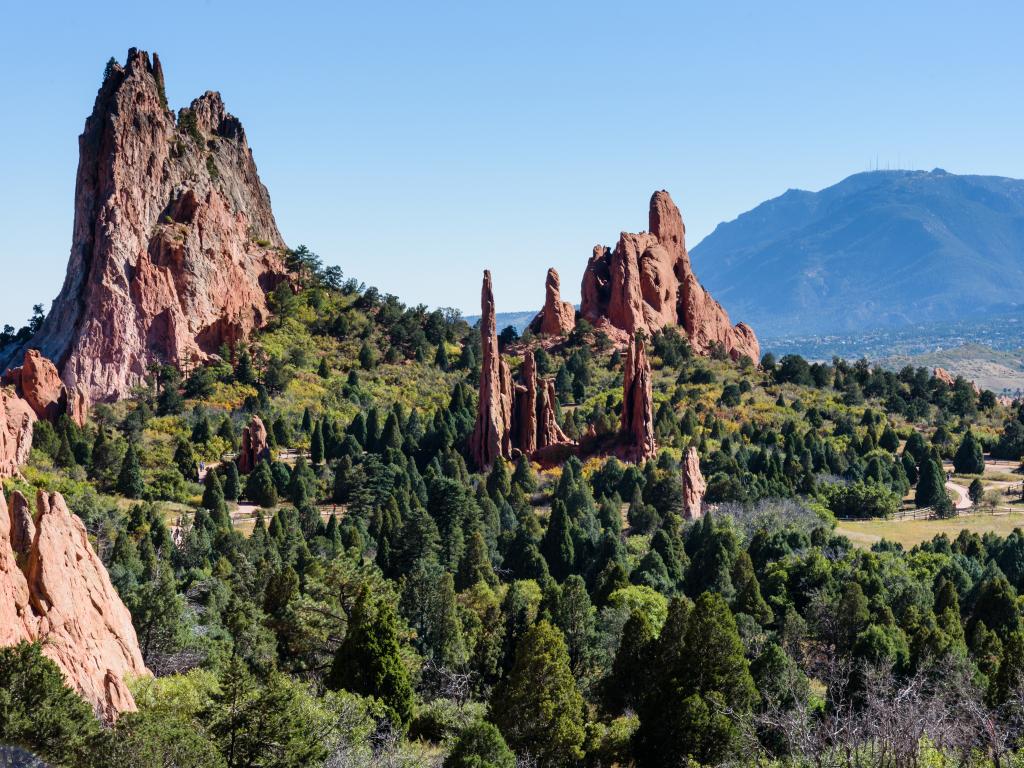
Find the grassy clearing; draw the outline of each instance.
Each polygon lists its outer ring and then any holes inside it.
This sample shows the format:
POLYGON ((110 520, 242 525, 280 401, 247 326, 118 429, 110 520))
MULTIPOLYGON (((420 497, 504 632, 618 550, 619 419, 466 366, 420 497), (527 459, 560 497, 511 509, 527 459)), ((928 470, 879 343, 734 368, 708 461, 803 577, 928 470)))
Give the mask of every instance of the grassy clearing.
POLYGON ((981 534, 992 532, 1004 537, 1017 527, 1024 528, 1024 512, 1013 512, 1008 514, 973 514, 945 520, 917 520, 897 521, 887 520, 843 521, 837 525, 836 533, 847 536, 857 547, 867 548, 884 538, 902 544, 906 549, 944 532, 952 539, 963 529, 981 534))

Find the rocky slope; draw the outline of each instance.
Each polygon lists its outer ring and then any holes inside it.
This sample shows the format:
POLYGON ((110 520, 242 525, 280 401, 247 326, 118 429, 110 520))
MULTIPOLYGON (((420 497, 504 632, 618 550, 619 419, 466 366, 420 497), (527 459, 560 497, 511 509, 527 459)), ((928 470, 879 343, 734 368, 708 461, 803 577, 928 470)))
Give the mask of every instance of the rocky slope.
POLYGON ((753 330, 743 323, 733 326, 726 311, 702 286, 693 272, 685 243, 685 229, 680 212, 666 191, 658 191, 651 197, 649 212, 649 231, 637 234, 623 232, 614 249, 599 245, 595 247, 582 280, 580 314, 622 344, 638 329, 650 334, 668 325, 679 325, 684 328, 692 346, 698 353, 707 354, 718 344, 735 360, 747 355, 756 362, 760 359, 760 348, 753 330))
MULTIPOLYGON (((268 318, 265 292, 287 277, 282 258, 284 244, 271 211, 269 195, 261 183, 241 123, 227 112, 219 94, 208 91, 176 115, 167 106, 160 58, 132 48, 124 66, 113 66, 108 72, 81 137, 72 246, 65 282, 40 331, 28 344, 56 362, 69 394, 92 402, 118 399, 141 382, 152 362, 180 364, 217 353, 222 345, 239 341, 268 318)), ((23 350, 7 349, 0 368, 11 366, 23 350)))
POLYGON ((129 613, 111 583, 104 566, 90 545, 82 520, 70 513, 61 495, 38 492, 34 516, 26 499, 15 491, 8 505, 0 493, 0 646, 25 641, 42 641, 43 652, 61 668, 69 684, 81 693, 108 722, 120 713, 135 709, 134 698, 125 683, 125 675, 148 675, 129 613))

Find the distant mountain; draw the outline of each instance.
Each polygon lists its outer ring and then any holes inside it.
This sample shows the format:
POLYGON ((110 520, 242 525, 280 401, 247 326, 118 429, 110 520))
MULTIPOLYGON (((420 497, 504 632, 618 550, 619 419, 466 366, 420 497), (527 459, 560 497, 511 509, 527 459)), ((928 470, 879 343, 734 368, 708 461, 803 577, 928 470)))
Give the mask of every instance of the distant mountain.
POLYGON ((696 274, 732 315, 749 322, 762 337, 782 334, 847 332, 933 321, 1013 314, 1024 310, 1024 181, 1000 177, 954 175, 939 169, 931 171, 880 171, 857 174, 819 192, 791 190, 716 228, 690 252, 696 274))

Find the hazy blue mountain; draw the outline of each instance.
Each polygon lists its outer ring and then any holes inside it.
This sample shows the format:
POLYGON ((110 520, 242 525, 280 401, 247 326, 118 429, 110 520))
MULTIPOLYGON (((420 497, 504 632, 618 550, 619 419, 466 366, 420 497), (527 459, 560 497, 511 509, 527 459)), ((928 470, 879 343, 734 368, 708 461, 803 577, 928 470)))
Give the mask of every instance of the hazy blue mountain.
POLYGON ((793 189, 718 227, 691 251, 694 268, 703 285, 726 307, 734 321, 748 321, 762 337, 782 334, 844 332, 916 323, 973 318, 1024 311, 1024 181, 1010 178, 954 175, 938 169, 931 171, 880 171, 857 174, 817 193, 793 189))

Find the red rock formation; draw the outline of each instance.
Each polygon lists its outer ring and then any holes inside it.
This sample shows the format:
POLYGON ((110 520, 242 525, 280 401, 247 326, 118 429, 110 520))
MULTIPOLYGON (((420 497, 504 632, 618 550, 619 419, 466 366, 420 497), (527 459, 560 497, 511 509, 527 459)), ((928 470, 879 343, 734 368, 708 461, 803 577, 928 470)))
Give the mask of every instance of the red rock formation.
POLYGON ((565 434, 557 421, 555 411, 555 392, 553 380, 537 378, 535 358, 532 348, 524 351, 524 360, 519 381, 516 385, 516 404, 513 421, 515 426, 514 439, 512 448, 532 457, 540 451, 559 445, 571 445, 573 441, 565 434))
POLYGON ((545 292, 545 304, 540 313, 534 318, 529 327, 533 333, 554 336, 568 335, 575 327, 575 309, 572 304, 561 300, 560 291, 560 278, 558 273, 554 268, 550 268, 547 273, 545 292))
POLYGON ((470 454, 478 468, 489 468, 498 456, 511 457, 511 434, 512 430, 513 390, 510 371, 500 352, 496 328, 495 306, 490 272, 485 270, 482 285, 480 330, 481 336, 482 358, 477 420, 470 442, 470 454))
POLYGON ((694 351, 706 355, 719 343, 734 360, 746 355, 756 362, 760 359, 760 349, 754 331, 742 323, 733 327, 725 310, 702 287, 693 272, 685 245, 685 230, 680 213, 667 192, 661 191, 652 195, 649 213, 649 232, 634 234, 623 232, 614 250, 597 245, 584 273, 581 289, 581 315, 620 343, 625 343, 636 330, 641 329, 650 335, 667 325, 683 325, 694 351))
POLYGON ((933 376, 934 378, 951 387, 955 384, 955 379, 951 373, 945 369, 940 367, 933 368, 933 376))
POLYGON ((267 429, 259 415, 254 415, 248 426, 243 428, 240 451, 236 460, 239 472, 243 474, 248 474, 263 460, 269 456, 268 437, 267 429))
POLYGON ((630 339, 624 364, 623 397, 621 420, 621 429, 623 440, 621 453, 624 459, 639 462, 656 455, 657 450, 654 427, 652 377, 649 361, 646 354, 644 342, 630 339))
POLYGON ((42 640, 43 652, 61 668, 69 684, 91 702, 99 715, 110 722, 122 711, 135 710, 134 700, 124 681, 126 675, 148 675, 129 613, 113 587, 103 565, 89 543, 86 530, 80 519, 70 513, 60 494, 37 493, 35 521, 27 519, 27 503, 20 495, 13 496, 10 510, 0 493, 0 644, 42 640))
POLYGON ((695 447, 689 447, 684 455, 682 465, 683 507, 684 519, 691 520, 700 518, 703 513, 703 501, 706 490, 706 483, 700 469, 699 455, 695 447))
POLYGON ((28 403, 7 390, 0 389, 0 478, 14 476, 20 466, 27 462, 31 448, 34 423, 37 417, 28 403))
MULTIPOLYGON (((267 192, 261 183, 240 122, 227 113, 218 93, 207 92, 176 116, 167 106, 159 58, 133 48, 124 67, 115 65, 101 87, 81 138, 73 236, 66 280, 39 333, 28 343, 56 362, 68 391, 91 402, 119 399, 142 382, 151 362, 181 364, 216 353, 222 345, 237 342, 268 318, 265 292, 287 276, 281 257, 284 244, 275 224, 267 192)), ((10 364, 16 349, 0 361, 0 369, 10 364)))
POLYGON ((67 392, 55 365, 49 360, 41 355, 38 350, 30 349, 25 352, 22 365, 7 372, 3 377, 3 383, 13 385, 19 397, 25 400, 39 419, 55 422, 59 416, 67 412, 67 392))

